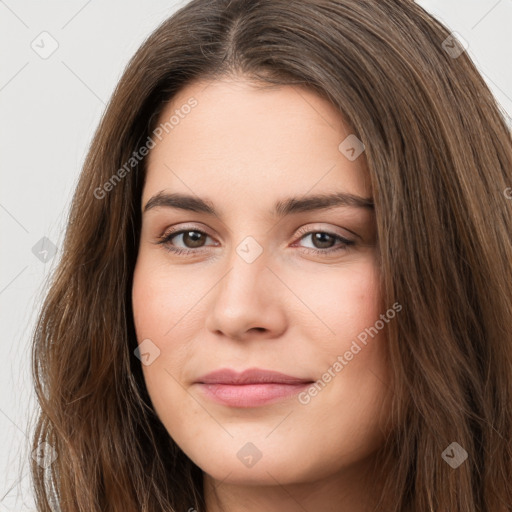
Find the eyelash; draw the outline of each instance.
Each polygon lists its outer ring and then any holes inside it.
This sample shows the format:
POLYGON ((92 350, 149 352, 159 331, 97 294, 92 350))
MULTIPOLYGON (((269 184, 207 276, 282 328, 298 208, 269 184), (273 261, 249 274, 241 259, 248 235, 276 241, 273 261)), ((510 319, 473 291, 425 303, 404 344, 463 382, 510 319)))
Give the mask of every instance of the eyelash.
MULTIPOLYGON (((316 230, 311 230, 309 231, 305 230, 299 230, 298 235, 302 235, 299 240, 309 235, 318 233, 327 234, 343 244, 336 248, 330 248, 323 250, 306 247, 302 249, 309 253, 325 255, 340 251, 348 250, 350 246, 354 246, 355 242, 328 231, 316 230)), ((181 234, 189 232, 194 232, 199 233, 208 237, 208 234, 201 230, 193 228, 187 228, 165 234, 159 238, 157 244, 163 245, 166 250, 177 255, 187 255, 201 251, 204 247, 195 249, 179 248, 170 245, 170 241, 175 237, 181 234)))

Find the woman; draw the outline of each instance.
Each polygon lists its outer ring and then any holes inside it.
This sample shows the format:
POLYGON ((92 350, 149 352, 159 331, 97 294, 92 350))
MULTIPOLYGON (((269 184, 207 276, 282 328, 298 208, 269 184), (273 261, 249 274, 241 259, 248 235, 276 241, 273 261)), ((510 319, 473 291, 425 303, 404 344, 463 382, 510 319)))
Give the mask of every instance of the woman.
POLYGON ((468 56, 447 29, 412 1, 371 1, 192 0, 151 34, 130 62, 110 102, 90 148, 73 201, 63 255, 41 313, 33 344, 34 375, 41 412, 32 447, 53 454, 37 458, 31 466, 38 510, 136 511, 302 510, 500 512, 511 509, 512 351, 512 202, 506 194, 512 184, 512 143, 502 112, 468 56))

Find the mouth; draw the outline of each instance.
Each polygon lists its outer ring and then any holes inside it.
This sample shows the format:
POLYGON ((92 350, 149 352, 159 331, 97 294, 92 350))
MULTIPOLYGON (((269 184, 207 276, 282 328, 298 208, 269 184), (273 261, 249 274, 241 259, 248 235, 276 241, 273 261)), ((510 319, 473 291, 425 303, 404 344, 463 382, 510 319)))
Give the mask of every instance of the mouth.
POLYGON ((277 402, 295 395, 315 382, 310 379, 292 376, 270 370, 265 370, 254 368, 240 373, 230 369, 223 369, 212 372, 200 378, 196 383, 207 398, 221 404, 233 407, 240 407, 244 408, 255 407, 277 402))

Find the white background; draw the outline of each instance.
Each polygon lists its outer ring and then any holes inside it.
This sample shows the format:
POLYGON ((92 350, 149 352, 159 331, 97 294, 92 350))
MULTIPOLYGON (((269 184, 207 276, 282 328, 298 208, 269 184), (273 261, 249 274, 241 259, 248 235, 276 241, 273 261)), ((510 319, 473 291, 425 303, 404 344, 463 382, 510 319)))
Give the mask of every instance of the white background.
MULTIPOLYGON (((0 390, 0 512, 9 511, 35 510, 31 497, 27 460, 30 456, 28 444, 31 433, 28 421, 33 418, 36 405, 30 370, 30 338, 46 280, 57 263, 60 251, 47 263, 42 262, 32 253, 32 247, 45 235, 60 249, 71 198, 87 149, 104 108, 129 59, 152 30, 186 1, 50 0, 44 2, 24 0, 0 0, 0 119, 2 148, 1 157, 0 218, 1 233, 0 268, 1 353, 0 390), (30 46, 44 30, 58 42, 58 49, 49 57, 43 60, 30 46)), ((468 51, 503 108, 512 116, 512 0, 420 0, 420 4, 469 43, 468 51)))

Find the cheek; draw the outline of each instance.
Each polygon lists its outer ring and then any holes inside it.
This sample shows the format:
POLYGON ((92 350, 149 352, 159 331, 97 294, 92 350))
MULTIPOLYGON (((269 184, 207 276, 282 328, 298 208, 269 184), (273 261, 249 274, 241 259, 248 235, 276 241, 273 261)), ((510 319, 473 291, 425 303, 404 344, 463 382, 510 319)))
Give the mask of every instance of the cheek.
MULTIPOLYGON (((186 304, 180 291, 184 288, 180 280, 180 272, 176 272, 174 278, 162 268, 159 263, 154 261, 142 250, 137 261, 133 276, 132 299, 133 315, 137 339, 140 344, 143 340, 150 339, 158 348, 160 355, 153 365, 143 367, 145 373, 162 366, 162 360, 168 355, 166 347, 176 331, 175 326, 186 313, 186 304)), ((178 328, 182 328, 187 323, 182 321, 178 324, 178 328)))
POLYGON ((374 259, 369 258, 349 267, 340 268, 337 272, 321 273, 314 280, 310 276, 301 282, 311 309, 321 321, 310 324, 302 337, 305 341, 301 351, 303 361, 315 361, 317 384, 305 393, 301 401, 312 413, 310 418, 322 418, 326 425, 342 425, 356 437, 357 425, 368 425, 377 418, 383 404, 383 399, 390 387, 390 377, 387 353, 386 326, 396 314, 394 310, 381 310, 380 297, 380 274, 374 259))
POLYGON ((380 298, 379 285, 379 277, 377 269, 373 261, 367 261, 340 279, 339 290, 337 290, 337 300, 332 303, 329 311, 330 317, 335 322, 336 330, 343 333, 344 337, 348 335, 354 337, 366 328, 374 324, 379 314, 379 302, 380 298))
POLYGON ((189 376, 187 369, 200 348, 198 332, 204 325, 205 305, 205 296, 216 281, 209 271, 199 271, 191 266, 185 266, 170 270, 168 263, 141 249, 134 272, 132 291, 132 304, 136 336, 139 344, 148 338, 154 345, 154 350, 159 354, 150 365, 143 365, 142 369, 149 393, 155 405, 174 393, 181 396, 182 390, 179 383, 185 382, 189 376))
POLYGON ((347 340, 356 336, 364 329, 374 324, 379 315, 380 300, 379 279, 379 272, 373 257, 363 258, 355 264, 324 271, 313 275, 304 275, 300 272, 295 276, 300 296, 313 314, 317 317, 316 323, 322 331, 323 344, 318 349, 323 348, 330 352, 340 349, 347 340))
POLYGON ((141 251, 133 274, 132 299, 133 315, 137 340, 141 353, 143 342, 152 354, 150 364, 144 364, 141 359, 143 375, 148 392, 157 414, 164 423, 171 404, 177 405, 182 399, 182 389, 179 384, 183 378, 182 370, 188 358, 191 349, 188 343, 182 341, 177 344, 177 340, 187 340, 190 336, 185 332, 188 325, 186 311, 190 309, 179 290, 190 289, 179 280, 183 280, 179 271, 172 276, 151 259, 146 257, 144 251, 141 251))
POLYGON ((179 321, 181 327, 187 323, 181 320, 190 308, 189 303, 197 296, 196 303, 199 299, 200 287, 192 282, 186 272, 179 271, 171 273, 158 262, 152 261, 142 250, 134 271, 132 291, 132 300, 134 320, 139 341, 145 337, 153 337, 164 340, 172 337, 172 330, 179 321))
POLYGON ((392 320, 386 318, 387 322, 380 320, 385 312, 381 307, 380 282, 378 268, 373 260, 369 260, 340 277, 336 289, 331 288, 332 301, 324 303, 327 309, 326 318, 335 334, 325 346, 326 351, 331 355, 341 355, 347 363, 345 378, 357 381, 364 387, 368 386, 368 378, 380 387, 374 376, 382 377, 387 383, 387 368, 386 323, 392 320))

